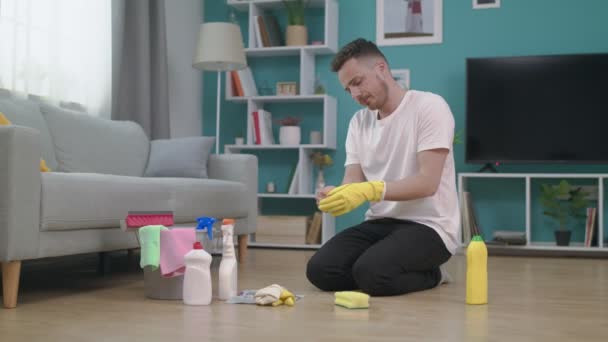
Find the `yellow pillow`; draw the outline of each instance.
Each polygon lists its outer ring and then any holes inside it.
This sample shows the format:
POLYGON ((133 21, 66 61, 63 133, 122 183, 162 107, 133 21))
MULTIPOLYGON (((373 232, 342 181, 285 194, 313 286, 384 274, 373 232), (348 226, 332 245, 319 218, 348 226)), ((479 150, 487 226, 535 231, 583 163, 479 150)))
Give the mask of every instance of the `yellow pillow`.
POLYGON ((11 124, 11 122, 5 117, 3 113, 0 112, 0 126, 12 125, 11 124))
MULTIPOLYGON (((4 114, 0 112, 0 126, 12 125, 11 124, 11 122, 6 118, 4 114)), ((50 170, 46 164, 46 162, 41 157, 40 164, 40 171, 43 172, 49 172, 50 170)))

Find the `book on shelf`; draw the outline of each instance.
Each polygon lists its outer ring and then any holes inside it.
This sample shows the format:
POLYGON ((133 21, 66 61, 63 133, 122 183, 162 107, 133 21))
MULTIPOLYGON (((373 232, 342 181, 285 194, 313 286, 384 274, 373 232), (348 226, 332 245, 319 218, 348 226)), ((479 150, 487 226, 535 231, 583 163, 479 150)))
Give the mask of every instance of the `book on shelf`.
POLYGON ((298 194, 299 192, 299 175, 300 163, 298 162, 291 174, 291 177, 288 183, 289 183, 289 187, 287 193, 290 194, 298 194))
POLYGON ((597 214, 597 208, 590 207, 586 209, 585 234, 585 238, 584 245, 585 247, 598 246, 598 234, 597 229, 598 231, 597 214))
POLYGON ((235 97, 240 97, 245 96, 249 97, 254 96, 258 96, 258 92, 252 72, 250 68, 246 67, 245 69, 239 70, 227 71, 227 77, 230 81, 230 85, 226 84, 226 91, 229 91, 230 96, 235 97))
POLYGON ((287 184, 286 188, 285 193, 289 194, 293 194, 295 193, 291 193, 292 190, 294 178, 297 178, 297 171, 299 163, 296 163, 291 169, 289 176, 287 180, 287 184))
POLYGON ((470 228, 468 211, 468 207, 466 203, 466 196, 467 192, 462 192, 460 200, 461 220, 461 229, 462 241, 464 245, 467 245, 470 240, 470 228))
POLYGON ((249 145, 254 145, 255 143, 255 130, 253 122, 253 114, 249 115, 247 115, 247 124, 248 130, 251 129, 251 130, 247 132, 246 137, 246 144, 249 145))
POLYGON ((264 47, 264 44, 260 27, 259 22, 261 17, 259 16, 254 16, 254 29, 255 43, 255 47, 260 48, 264 47))
POLYGON ((516 231, 498 230, 493 232, 493 238, 490 242, 493 244, 504 245, 526 245, 526 237, 525 232, 521 231, 516 231))
POLYGON ((463 243, 467 246, 470 241, 472 236, 481 234, 477 223, 475 212, 473 206, 471 192, 462 192, 461 207, 462 238, 463 243))
POLYGON ((272 114, 264 109, 259 109, 252 112, 252 119, 253 137, 252 142, 256 145, 271 145, 275 144, 272 128, 272 114))
POLYGON ((284 44, 282 37, 281 31, 276 16, 272 15, 263 15, 263 21, 266 27, 267 32, 269 37, 270 46, 283 46, 284 44))
POLYGON ((321 244, 322 228, 322 216, 321 212, 315 212, 311 221, 307 229, 306 236, 306 241, 305 239, 306 244, 321 244))
POLYGON ((263 16, 254 16, 254 29, 255 43, 258 48, 269 47, 284 46, 281 31, 276 16, 272 15, 265 15, 263 16))
POLYGON ((244 96, 250 97, 253 96, 258 96, 258 93, 254 78, 251 69, 247 67, 236 71, 239 79, 242 85, 243 89, 244 96))
POLYGON ((264 22, 264 18, 261 16, 256 16, 255 19, 254 23, 256 27, 256 33, 260 32, 259 33, 259 37, 261 38, 257 41, 262 44, 258 46, 261 47, 270 47, 271 45, 269 35, 266 26, 264 22))
POLYGON ((240 79, 238 75, 237 71, 229 71, 231 87, 230 86, 231 96, 236 97, 240 97, 244 96, 244 93, 240 79))

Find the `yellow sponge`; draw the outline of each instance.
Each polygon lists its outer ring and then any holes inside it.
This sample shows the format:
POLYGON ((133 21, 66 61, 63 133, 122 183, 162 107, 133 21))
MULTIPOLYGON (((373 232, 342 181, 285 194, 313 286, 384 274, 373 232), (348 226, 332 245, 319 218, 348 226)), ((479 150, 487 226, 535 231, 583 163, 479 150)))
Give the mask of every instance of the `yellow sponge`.
POLYGON ((370 296, 364 293, 352 291, 343 291, 335 293, 335 305, 342 306, 351 309, 364 309, 369 307, 369 298, 370 296))

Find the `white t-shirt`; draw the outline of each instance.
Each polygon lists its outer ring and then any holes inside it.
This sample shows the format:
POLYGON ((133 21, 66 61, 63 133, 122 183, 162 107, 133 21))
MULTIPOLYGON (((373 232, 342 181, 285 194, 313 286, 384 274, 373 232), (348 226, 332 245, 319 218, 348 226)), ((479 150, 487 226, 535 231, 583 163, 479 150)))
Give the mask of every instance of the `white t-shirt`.
POLYGON ((393 113, 382 120, 378 120, 378 111, 373 111, 366 108, 359 111, 351 119, 346 140, 346 165, 359 164, 367 180, 396 181, 418 173, 417 153, 426 150, 441 148, 449 149, 437 191, 433 196, 407 201, 383 201, 371 203, 366 215, 366 220, 387 217, 414 221, 431 227, 439 234, 449 251, 454 254, 459 243, 460 215, 456 187, 454 158, 452 149, 455 123, 450 107, 441 96, 428 92, 409 90, 393 113))

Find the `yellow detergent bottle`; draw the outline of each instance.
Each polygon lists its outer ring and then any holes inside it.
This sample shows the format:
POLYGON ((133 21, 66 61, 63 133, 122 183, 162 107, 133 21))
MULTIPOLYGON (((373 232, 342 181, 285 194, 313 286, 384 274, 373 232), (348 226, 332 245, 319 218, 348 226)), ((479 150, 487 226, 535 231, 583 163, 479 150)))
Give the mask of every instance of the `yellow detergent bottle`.
POLYGON ((469 244, 467 250, 467 263, 466 286, 466 304, 487 304, 488 300, 488 285, 487 262, 487 249, 485 243, 480 235, 475 235, 469 244))

